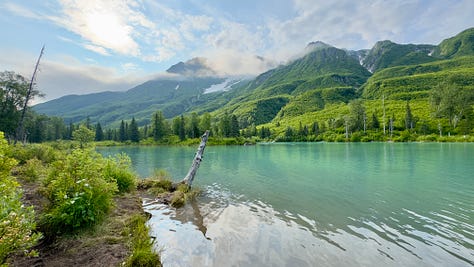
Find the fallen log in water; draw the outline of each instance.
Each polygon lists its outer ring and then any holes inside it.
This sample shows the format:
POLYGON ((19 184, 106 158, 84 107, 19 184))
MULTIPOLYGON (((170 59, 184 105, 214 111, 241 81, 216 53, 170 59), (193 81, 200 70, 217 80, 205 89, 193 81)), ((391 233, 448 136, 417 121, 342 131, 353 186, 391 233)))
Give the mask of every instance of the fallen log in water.
POLYGON ((184 184, 185 184, 189 187, 191 187, 195 176, 202 160, 204 151, 208 138, 209 134, 209 130, 206 130, 206 131, 201 138, 201 142, 195 155, 194 159, 190 168, 187 174, 184 179, 179 183, 184 184))
POLYGON ((140 191, 145 192, 154 196, 158 202, 176 207, 180 207, 184 205, 187 199, 193 199, 199 192, 199 190, 191 189, 192 183, 202 160, 204 151, 209 135, 209 131, 207 130, 201 138, 201 141, 192 163, 191 167, 183 180, 177 183, 173 183, 170 179, 166 178, 150 179, 143 179, 138 183, 137 188, 140 191))

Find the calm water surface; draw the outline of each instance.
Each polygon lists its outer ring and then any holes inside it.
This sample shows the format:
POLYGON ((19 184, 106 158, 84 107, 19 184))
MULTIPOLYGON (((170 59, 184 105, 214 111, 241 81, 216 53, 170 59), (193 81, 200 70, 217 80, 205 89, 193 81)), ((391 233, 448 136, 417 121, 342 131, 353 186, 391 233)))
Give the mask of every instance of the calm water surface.
MULTIPOLYGON (((474 144, 460 144, 414 143, 410 144, 382 143, 359 144, 333 143, 298 144, 288 143, 254 146, 208 147, 194 183, 204 191, 197 201, 179 210, 170 209, 151 200, 146 200, 145 207, 153 216, 150 222, 153 235, 157 237, 158 249, 162 249, 162 259, 165 266, 474 266, 474 144)), ((114 147, 98 149, 103 154, 127 153, 132 159, 136 172, 143 177, 151 175, 154 169, 165 169, 178 180, 184 177, 191 163, 196 147, 114 147)))

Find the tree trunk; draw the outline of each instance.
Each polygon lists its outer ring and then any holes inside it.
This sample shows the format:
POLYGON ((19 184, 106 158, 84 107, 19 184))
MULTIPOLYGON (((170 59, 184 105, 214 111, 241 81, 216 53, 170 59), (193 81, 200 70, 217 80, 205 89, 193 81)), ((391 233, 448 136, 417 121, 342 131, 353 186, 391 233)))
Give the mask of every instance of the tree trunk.
POLYGON ((187 174, 183 180, 182 179, 181 183, 185 184, 189 187, 191 187, 195 176, 202 160, 204 151, 208 138, 209 134, 209 130, 206 130, 206 131, 201 138, 201 142, 199 146, 191 166, 187 174))
POLYGON ((25 99, 19 122, 17 129, 15 143, 18 141, 26 142, 26 137, 24 133, 24 121, 27 108, 34 88, 36 77, 42 55, 43 55, 45 46, 43 45, 42 50, 41 48, 40 54, 37 61, 35 65, 34 71, 30 81, 28 90, 25 99))

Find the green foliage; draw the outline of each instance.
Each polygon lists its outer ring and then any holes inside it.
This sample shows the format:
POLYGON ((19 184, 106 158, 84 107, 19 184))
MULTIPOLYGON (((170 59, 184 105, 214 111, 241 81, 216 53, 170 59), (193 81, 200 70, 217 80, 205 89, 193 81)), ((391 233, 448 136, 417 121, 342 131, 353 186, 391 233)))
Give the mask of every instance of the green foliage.
POLYGON ((133 173, 131 167, 131 160, 126 154, 122 153, 123 154, 118 154, 114 157, 110 157, 105 161, 104 172, 105 179, 116 183, 119 192, 122 193, 129 192, 136 188, 137 181, 136 177, 133 173))
POLYGON ((365 108, 361 99, 356 99, 358 100, 354 100, 349 103, 350 119, 350 127, 352 131, 358 131, 363 130, 365 125, 366 125, 366 113, 365 108))
POLYGON ((469 118, 465 118, 465 115, 472 113, 472 106, 471 106, 474 102, 474 90, 469 90, 463 89, 452 82, 448 80, 441 83, 434 87, 434 88, 431 92, 430 99, 431 105, 434 111, 435 117, 444 117, 448 119, 451 125, 455 128, 460 120, 465 119, 471 119, 469 118))
POLYGON ((127 140, 128 139, 127 137, 127 133, 124 121, 122 120, 120 124, 119 135, 119 141, 123 142, 127 140))
POLYGON ((108 180, 102 167, 106 164, 103 158, 97 153, 91 150, 74 150, 62 160, 53 163, 52 170, 50 174, 44 182, 46 197, 50 200, 50 205, 41 220, 41 228, 48 236, 75 231, 82 228, 89 227, 101 221, 112 205, 112 198, 117 189, 116 183, 108 180))
POLYGON ((32 182, 36 181, 45 177, 47 173, 47 168, 43 165, 42 161, 36 158, 32 158, 32 159, 27 160, 25 164, 17 167, 16 169, 17 173, 17 175, 25 181, 32 182))
POLYGON ((152 121, 152 135, 155 141, 162 140, 165 136, 167 132, 168 131, 165 123, 165 119, 163 113, 159 110, 153 114, 152 121))
POLYGON ((25 164, 29 160, 33 159, 37 159, 45 163, 50 163, 56 160, 60 157, 59 153, 52 147, 48 145, 38 144, 30 144, 26 146, 21 145, 17 145, 12 148, 12 155, 15 159, 19 161, 20 164, 25 164))
POLYGON ((97 123, 95 129, 95 141, 100 141, 104 140, 104 133, 103 131, 100 123, 97 123))
POLYGON ((73 139, 79 142, 81 148, 85 146, 87 144, 93 141, 95 137, 95 133, 91 130, 86 127, 85 125, 81 125, 79 128, 72 133, 73 139))
POLYGON ((133 117, 129 127, 129 139, 133 142, 138 143, 140 139, 140 136, 137 124, 136 123, 135 118, 133 117))
POLYGON ((133 237, 131 247, 132 245, 132 254, 126 261, 124 266, 135 267, 152 267, 161 266, 160 258, 158 254, 153 251, 153 242, 149 235, 149 229, 146 225, 146 219, 142 214, 137 214, 132 217, 128 223, 130 229, 130 233, 133 237))
MULTIPOLYGON (((13 137, 20 118, 20 112, 23 107, 26 97, 28 89, 28 81, 22 76, 10 71, 0 72, 0 131, 3 131, 8 137, 13 137)), ((37 90, 33 95, 37 94, 37 90)))
POLYGON ((30 249, 41 238, 41 234, 33 232, 36 227, 34 219, 34 212, 33 207, 24 207, 21 201, 22 193, 18 183, 10 174, 11 169, 18 163, 15 160, 9 157, 10 152, 10 148, 4 138, 3 132, 0 132, 0 264, 3 264, 8 256, 12 253, 18 251, 24 251, 30 249))

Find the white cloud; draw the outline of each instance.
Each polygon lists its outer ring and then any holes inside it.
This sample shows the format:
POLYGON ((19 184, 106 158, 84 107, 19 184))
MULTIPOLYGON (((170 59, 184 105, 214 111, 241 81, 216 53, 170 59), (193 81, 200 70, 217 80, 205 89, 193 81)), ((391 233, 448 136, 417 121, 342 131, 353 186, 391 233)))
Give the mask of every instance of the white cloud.
MULTIPOLYGON (((152 28, 153 24, 141 13, 131 8, 133 1, 114 1, 110 0, 92 1, 68 0, 60 0, 59 2, 62 8, 61 15, 56 16, 52 15, 47 17, 52 21, 72 32, 76 33, 92 45, 96 47, 93 51, 101 53, 107 48, 117 53, 125 55, 134 56, 140 55, 140 45, 133 39, 134 27, 139 27, 152 28), (96 48, 101 46, 104 50, 96 48)), ((92 48, 89 45, 87 49, 92 48)))
POLYGON ((255 75, 263 72, 277 65, 274 61, 258 57, 253 53, 240 51, 232 49, 215 49, 208 52, 203 52, 205 57, 209 59, 207 62, 210 68, 214 70, 221 75, 255 75))
POLYGON ((42 16, 28 9, 14 3, 10 2, 4 2, 6 3, 1 3, 0 6, 1 8, 11 12, 19 16, 36 19, 40 19, 43 17, 42 16))
MULTIPOLYGON (((278 16, 271 14, 272 8, 265 9, 265 5, 281 3, 285 0, 259 3, 260 9, 250 10, 254 15, 243 15, 224 8, 226 4, 209 6, 199 1, 174 2, 147 0, 57 0, 60 5, 55 11, 46 5, 32 11, 25 5, 7 2, 0 5, 9 12, 25 17, 51 21, 82 38, 77 40, 69 35, 60 39, 101 55, 108 55, 110 59, 125 55, 125 59, 116 62, 138 61, 160 63, 172 61, 184 61, 193 57, 206 56, 218 71, 226 73, 249 74, 258 74, 274 64, 269 62, 283 62, 302 51, 308 42, 320 40, 341 48, 356 49, 369 48, 377 41, 385 39, 403 43, 436 43, 468 27, 472 27, 471 13, 474 8, 474 0, 442 0, 438 1, 420 0, 370 0, 364 1, 342 0, 335 1, 319 0, 289 0, 284 2, 285 7, 292 3, 292 8, 284 11, 285 16, 278 16), (257 22, 248 20, 253 16, 260 16, 257 22), (269 60, 261 61, 255 56, 262 56, 269 60)), ((116 69, 119 73, 128 67, 118 63, 116 69)))
POLYGON ((89 50, 102 55, 106 56, 110 56, 109 52, 103 47, 90 44, 83 44, 83 47, 89 50))
MULTIPOLYGON (((131 88, 151 78, 151 76, 147 76, 134 72, 128 73, 124 75, 111 68, 104 67, 90 64, 85 64, 70 56, 64 55, 51 60, 44 56, 40 66, 40 71, 37 76, 37 88, 46 95, 44 99, 35 99, 34 104, 71 94, 84 94, 105 91, 123 91, 131 88)), ((6 69, 14 71, 29 79, 33 69, 37 55, 28 54, 18 50, 13 52, 0 51, 0 65, 4 66, 6 69)))
POLYGON ((293 50, 295 42, 302 46, 311 41, 320 40, 341 48, 356 49, 371 48, 375 42, 387 39, 401 43, 426 43, 435 42, 454 34, 461 30, 472 26, 472 22, 466 21, 467 13, 474 11, 474 1, 466 0, 460 1, 456 0, 434 1, 419 0, 403 1, 371 0, 364 1, 342 0, 337 1, 307 0, 293 0, 294 5, 297 15, 290 19, 282 21, 278 20, 269 21, 268 26, 272 43, 293 50), (451 29, 443 32, 447 28, 451 29))
POLYGON ((123 71, 126 72, 135 72, 139 70, 140 69, 138 65, 134 63, 129 62, 127 63, 123 63, 121 66, 123 71))

